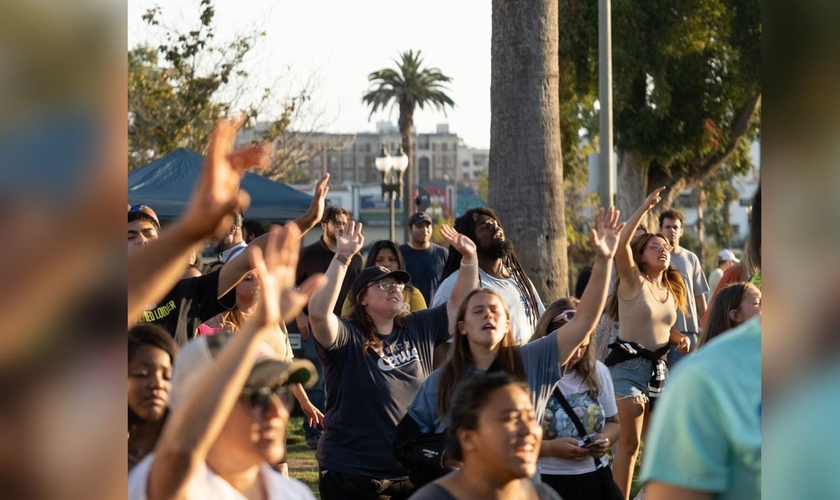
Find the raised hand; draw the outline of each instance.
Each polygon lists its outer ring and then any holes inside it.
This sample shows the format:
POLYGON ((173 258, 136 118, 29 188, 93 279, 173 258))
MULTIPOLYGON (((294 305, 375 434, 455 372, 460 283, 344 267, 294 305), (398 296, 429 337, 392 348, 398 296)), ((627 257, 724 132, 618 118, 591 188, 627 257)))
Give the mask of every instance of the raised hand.
POLYGON ((215 234, 232 223, 231 212, 242 211, 250 204, 250 198, 245 192, 240 190, 240 181, 246 170, 263 168, 269 161, 272 149, 271 143, 252 145, 233 151, 233 145, 238 131, 246 120, 242 114, 231 119, 220 119, 212 135, 205 162, 204 169, 184 218, 184 229, 198 240, 215 234))
POLYGON ((620 234, 626 223, 617 224, 620 215, 620 211, 611 206, 606 211, 601 207, 596 214, 596 227, 590 230, 590 243, 594 252, 596 257, 611 258, 614 256, 618 246, 620 234))
POLYGON ((453 228, 445 224, 442 224, 439 229, 440 233, 449 244, 465 258, 471 258, 476 256, 476 245, 470 238, 458 232, 453 228))
POLYGON ((662 186, 651 193, 646 199, 642 206, 647 210, 651 209, 658 204, 661 200, 660 193, 666 189, 666 187, 662 186))
POLYGON ((299 230, 296 225, 291 224, 270 233, 265 253, 257 246, 251 253, 252 264, 261 283, 261 296, 256 309, 250 320, 266 326, 284 322, 290 322, 307 304, 312 293, 323 286, 326 281, 322 274, 313 275, 298 287, 294 286, 299 253, 299 230))
POLYGON ((313 226, 322 220, 325 209, 325 198, 329 191, 328 183, 330 178, 330 173, 325 173, 316 184, 311 203, 307 212, 303 218, 313 226))
POLYGON ((364 243, 364 237, 361 232, 363 224, 353 221, 349 221, 347 225, 342 229, 336 228, 335 232, 336 244, 336 254, 345 257, 351 257, 360 251, 364 243))

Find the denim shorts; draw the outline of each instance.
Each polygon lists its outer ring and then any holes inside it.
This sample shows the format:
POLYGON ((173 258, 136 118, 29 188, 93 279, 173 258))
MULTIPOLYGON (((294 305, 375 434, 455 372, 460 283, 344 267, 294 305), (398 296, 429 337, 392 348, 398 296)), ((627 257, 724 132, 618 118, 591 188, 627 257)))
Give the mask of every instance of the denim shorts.
POLYGON ((646 403, 649 392, 649 388, 653 367, 653 362, 649 360, 639 357, 619 363, 610 367, 610 372, 613 380, 615 396, 619 399, 624 398, 637 398, 646 403))

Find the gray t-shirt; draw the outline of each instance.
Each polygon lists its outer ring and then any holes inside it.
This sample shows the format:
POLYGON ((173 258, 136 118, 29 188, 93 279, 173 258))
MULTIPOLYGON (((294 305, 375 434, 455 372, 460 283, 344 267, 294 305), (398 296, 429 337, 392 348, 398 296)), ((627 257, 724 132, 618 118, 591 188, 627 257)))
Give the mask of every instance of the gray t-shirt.
MULTIPOLYGON (((498 279, 489 275, 479 268, 480 287, 491 289, 499 294, 509 309, 513 332, 518 344, 522 345, 528 342, 535 330, 536 322, 532 322, 530 318, 531 307, 513 277, 505 279, 498 279)), ((434 297, 432 307, 448 302, 458 275, 460 271, 456 270, 441 283, 434 297)), ((537 301, 538 316, 542 315, 545 309, 540 297, 530 280, 529 281, 537 301)))
POLYGON ((380 479, 394 479, 407 477, 408 472, 392 454, 396 427, 421 384, 433 370, 433 349, 449 340, 446 305, 411 313, 405 319, 405 327, 397 328, 389 335, 379 337, 383 345, 384 357, 370 350, 362 353, 363 333, 348 319, 340 319, 336 343, 328 350, 316 343, 316 350, 323 363, 327 397, 326 403, 325 430, 318 447, 316 457, 322 468, 336 472, 380 479))
POLYGON ((678 308, 677 315, 677 320, 674 326, 681 333, 699 333, 699 320, 697 313, 695 295, 704 294, 710 290, 699 259, 693 252, 680 247, 671 254, 671 265, 681 273, 687 289, 687 308, 692 317, 686 317, 678 308))
MULTIPOLYGON (((519 352, 531 392, 531 399, 537 414, 537 421, 541 421, 548 400, 562 375, 562 370, 558 363, 557 330, 547 336, 519 347, 519 352)), ((420 431, 427 434, 444 432, 449 424, 448 417, 442 420, 437 410, 440 378, 443 368, 439 368, 423 382, 414 399, 408 407, 408 412, 419 425, 420 431)), ((466 372, 462 381, 485 371, 473 367, 466 372)))

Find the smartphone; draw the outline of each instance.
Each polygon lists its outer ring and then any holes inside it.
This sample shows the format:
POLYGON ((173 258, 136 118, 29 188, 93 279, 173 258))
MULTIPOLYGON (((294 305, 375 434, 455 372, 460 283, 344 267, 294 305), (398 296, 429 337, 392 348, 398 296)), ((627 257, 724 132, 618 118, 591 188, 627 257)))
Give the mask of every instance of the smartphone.
POLYGON ((584 444, 582 447, 586 448, 595 445, 600 445, 605 443, 608 441, 605 439, 600 439, 589 442, 588 444, 584 444))

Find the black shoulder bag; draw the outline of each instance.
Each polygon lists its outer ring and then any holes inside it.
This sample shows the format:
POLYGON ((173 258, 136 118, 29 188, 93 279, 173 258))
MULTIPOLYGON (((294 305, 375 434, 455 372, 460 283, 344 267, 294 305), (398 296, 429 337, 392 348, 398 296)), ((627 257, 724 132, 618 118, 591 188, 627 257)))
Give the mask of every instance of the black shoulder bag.
MULTIPOLYGON (((560 390, 559 386, 555 386, 553 393, 567 414, 580 435, 586 442, 588 434, 579 418, 573 410, 570 404, 560 390)), ((596 470, 600 468, 601 464, 600 458, 593 457, 596 466, 596 470)))

